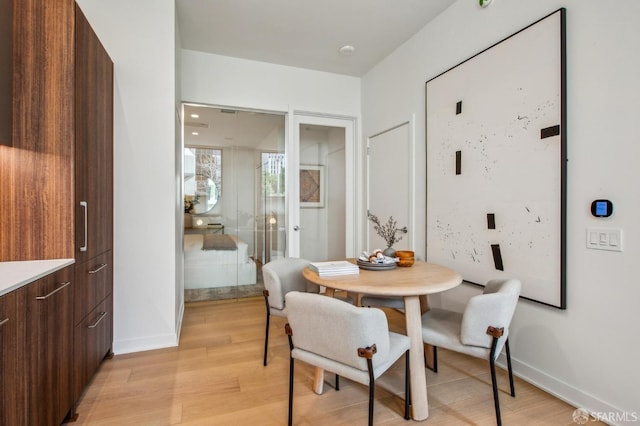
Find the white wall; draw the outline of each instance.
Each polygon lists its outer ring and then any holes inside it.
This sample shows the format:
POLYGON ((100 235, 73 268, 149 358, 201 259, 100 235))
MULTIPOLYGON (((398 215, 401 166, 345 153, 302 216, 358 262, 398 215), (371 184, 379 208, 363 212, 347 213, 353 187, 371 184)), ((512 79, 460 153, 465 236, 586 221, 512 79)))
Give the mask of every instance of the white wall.
POLYGON ((111 0, 107 2, 98 0, 78 0, 79 4, 113 60, 115 73, 114 126, 115 154, 114 309, 114 350, 115 354, 176 345, 181 303, 177 300, 179 283, 175 282, 180 273, 176 270, 178 238, 176 221, 182 214, 182 202, 177 196, 175 129, 176 64, 175 57, 175 6, 173 0, 111 0))
POLYGON ((182 50, 183 77, 182 82, 182 101, 288 112, 289 108, 309 111, 360 117, 360 79, 353 77, 222 56, 187 50, 182 50))
MULTIPOLYGON (((636 0, 619 0, 615 2, 543 0, 534 2, 516 1, 496 1, 488 9, 480 9, 475 1, 460 0, 367 74, 362 84, 363 133, 366 137, 416 115, 416 193, 417 255, 425 255, 425 82, 431 78, 560 7, 567 8, 568 156, 567 247, 567 310, 563 311, 524 301, 519 302, 510 337, 516 373, 577 406, 600 412, 640 412, 637 384, 640 380, 640 370, 637 366, 640 345, 636 329, 640 287, 637 283, 637 261, 640 257, 640 199, 637 187, 640 177, 637 161, 640 156, 640 126, 638 100, 640 96, 640 26, 637 21, 640 14, 640 3, 636 0), (585 227, 620 227, 624 233, 624 251, 619 253, 585 249, 585 227), (595 198, 610 198, 614 203, 614 215, 607 220, 590 217, 589 204, 595 198)), ((477 288, 462 285, 433 304, 460 309, 477 288)), ((571 419, 558 419, 568 424, 571 419)))

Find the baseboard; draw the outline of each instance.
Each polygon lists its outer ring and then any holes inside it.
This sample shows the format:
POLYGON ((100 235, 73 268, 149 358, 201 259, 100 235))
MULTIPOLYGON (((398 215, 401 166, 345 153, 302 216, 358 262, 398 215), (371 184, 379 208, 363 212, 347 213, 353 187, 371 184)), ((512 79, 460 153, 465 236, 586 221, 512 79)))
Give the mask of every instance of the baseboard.
MULTIPOLYGON (((540 389, 577 408, 581 408, 591 414, 592 418, 598 418, 605 423, 611 425, 622 425, 640 420, 639 413, 627 413, 573 386, 559 380, 531 366, 512 357, 512 365, 514 375, 540 389)), ((503 352, 498 359, 496 364, 505 370, 507 367, 506 358, 503 352)), ((567 419, 567 423, 572 419, 567 419)))
POLYGON ((177 329, 176 336, 176 346, 179 345, 179 341, 181 333, 181 329, 183 318, 185 306, 184 301, 182 304, 181 302, 179 313, 178 311, 178 316, 176 324, 176 331, 177 329))
POLYGON ((139 339, 135 339, 114 341, 113 347, 114 347, 113 351, 115 355, 139 352, 178 346, 178 334, 174 333, 148 337, 139 339))

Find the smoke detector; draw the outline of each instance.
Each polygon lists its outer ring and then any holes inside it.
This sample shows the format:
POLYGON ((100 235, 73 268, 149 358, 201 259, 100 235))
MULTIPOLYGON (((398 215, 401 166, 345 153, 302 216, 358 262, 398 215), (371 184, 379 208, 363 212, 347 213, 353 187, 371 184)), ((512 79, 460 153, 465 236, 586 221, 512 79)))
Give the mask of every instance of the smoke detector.
POLYGON ((353 54, 355 50, 355 47, 351 45, 344 45, 346 46, 342 46, 339 50, 339 53, 344 56, 349 56, 353 54))

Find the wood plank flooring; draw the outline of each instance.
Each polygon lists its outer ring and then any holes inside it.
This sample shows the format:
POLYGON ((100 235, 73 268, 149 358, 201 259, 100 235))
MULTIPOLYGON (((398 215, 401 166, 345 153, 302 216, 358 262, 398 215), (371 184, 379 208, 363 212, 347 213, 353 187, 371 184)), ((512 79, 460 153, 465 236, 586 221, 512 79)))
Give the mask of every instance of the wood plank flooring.
MULTIPOLYGON (((261 298, 191 303, 186 305, 179 347, 117 356, 104 362, 79 403, 77 425, 208 425, 255 426, 285 425, 287 421, 289 352, 283 318, 272 317, 268 367, 262 365, 265 312, 264 302, 261 298)), ((495 418, 488 362, 439 349, 439 373, 427 372, 430 417, 420 424, 437 425, 495 425, 495 418)), ((339 392, 333 389, 333 375, 327 374, 324 393, 318 396, 311 391, 314 369, 297 361, 295 376, 294 399, 294 425, 367 425, 368 389, 342 378, 339 392)), ((516 398, 510 397, 507 373, 499 369, 498 374, 503 421, 504 425, 574 425, 572 414, 575 408, 521 380, 516 379, 516 398)), ((374 424, 391 426, 418 424, 403 420, 403 361, 399 361, 380 382, 376 390, 374 424)), ((404 319, 401 313, 388 309, 390 328, 402 332, 404 319)))

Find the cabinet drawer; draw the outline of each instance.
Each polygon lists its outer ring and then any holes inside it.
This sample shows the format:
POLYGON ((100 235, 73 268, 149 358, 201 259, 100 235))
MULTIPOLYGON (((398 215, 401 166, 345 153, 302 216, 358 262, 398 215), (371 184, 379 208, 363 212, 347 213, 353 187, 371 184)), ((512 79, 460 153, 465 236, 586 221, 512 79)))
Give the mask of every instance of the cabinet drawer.
POLYGON ((75 325, 81 321, 95 308, 98 303, 106 298, 112 291, 113 274, 112 259, 112 251, 108 251, 84 263, 76 265, 75 276, 75 325))
POLYGON ((74 379, 74 396, 77 400, 81 395, 85 387, 89 383, 98 367, 104 358, 111 353, 113 334, 113 316, 112 297, 110 294, 76 326, 74 336, 74 360, 75 364, 74 379))

